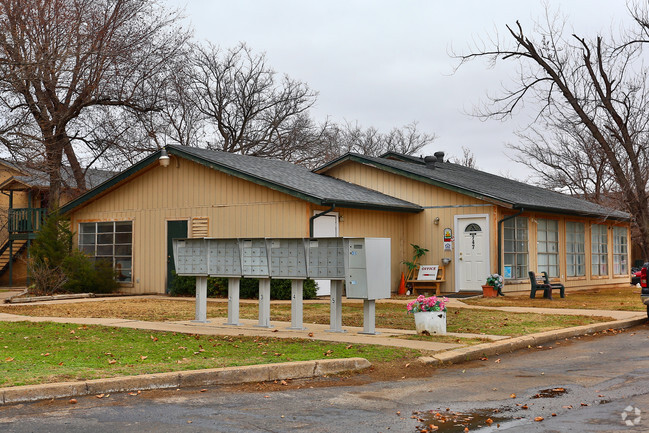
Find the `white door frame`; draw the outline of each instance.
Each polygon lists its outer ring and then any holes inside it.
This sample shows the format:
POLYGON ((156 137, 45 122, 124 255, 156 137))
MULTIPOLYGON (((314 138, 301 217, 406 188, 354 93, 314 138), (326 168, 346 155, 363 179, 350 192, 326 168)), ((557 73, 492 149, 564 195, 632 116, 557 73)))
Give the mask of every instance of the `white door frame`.
POLYGON ((455 273, 455 292, 459 292, 460 272, 459 247, 459 238, 460 234, 459 229, 460 220, 475 218, 484 218, 486 222, 484 231, 487 245, 487 255, 486 259, 487 269, 491 271, 491 243, 489 214, 468 214, 464 215, 454 215, 454 230, 455 236, 454 247, 455 273))

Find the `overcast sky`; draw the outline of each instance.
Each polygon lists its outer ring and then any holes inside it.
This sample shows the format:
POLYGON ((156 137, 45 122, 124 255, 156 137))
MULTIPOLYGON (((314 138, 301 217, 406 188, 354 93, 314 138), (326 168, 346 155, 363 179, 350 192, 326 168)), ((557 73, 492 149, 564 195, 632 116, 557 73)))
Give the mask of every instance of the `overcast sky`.
MULTIPOLYGON (((337 122, 357 121, 364 126, 374 126, 385 132, 417 120, 420 130, 437 135, 438 139, 422 153, 431 154, 440 149, 448 155, 461 156, 461 146, 469 147, 476 156, 478 169, 523 179, 528 175, 527 169, 509 160, 506 144, 518 141, 512 131, 525 125, 527 120, 524 114, 506 122, 480 120, 467 114, 489 94, 497 92, 502 83, 507 84, 516 69, 506 67, 490 72, 483 62, 474 62, 453 73, 456 61, 449 56, 449 50, 464 51, 473 40, 505 29, 505 24, 514 24, 517 19, 529 30, 533 21, 544 15, 544 1, 464 0, 460 1, 406 0, 383 1, 375 0, 328 0, 324 1, 280 0, 166 0, 171 6, 185 8, 185 13, 199 40, 208 40, 226 49, 244 41, 256 52, 265 52, 270 66, 276 71, 305 82, 319 93, 317 104, 312 112, 317 121, 328 117, 337 122)), ((562 8, 575 32, 584 36, 600 32, 607 33, 612 25, 617 26, 628 17, 625 0, 548 0, 551 9, 562 8)))

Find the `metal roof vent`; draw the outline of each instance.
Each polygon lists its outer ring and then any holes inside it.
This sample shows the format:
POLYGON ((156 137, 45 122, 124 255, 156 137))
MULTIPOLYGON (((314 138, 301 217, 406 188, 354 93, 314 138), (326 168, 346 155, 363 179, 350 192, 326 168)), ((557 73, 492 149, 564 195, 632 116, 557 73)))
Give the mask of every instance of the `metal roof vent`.
POLYGON ((435 164, 437 161, 437 157, 435 156, 426 156, 424 159, 424 161, 426 165, 426 167, 431 169, 435 169, 435 164))
POLYGON ((442 151, 437 151, 439 152, 435 152, 434 155, 437 159, 437 162, 441 162, 440 163, 444 162, 444 157, 445 153, 442 151))

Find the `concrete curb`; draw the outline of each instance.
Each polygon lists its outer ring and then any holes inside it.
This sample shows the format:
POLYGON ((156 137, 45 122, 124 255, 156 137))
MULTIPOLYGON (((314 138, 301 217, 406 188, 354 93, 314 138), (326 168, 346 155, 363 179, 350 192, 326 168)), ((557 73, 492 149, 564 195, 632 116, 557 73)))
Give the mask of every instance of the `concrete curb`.
POLYGON ((558 340, 591 334, 610 329, 623 329, 642 324, 647 322, 647 317, 640 317, 593 324, 544 332, 540 333, 466 347, 455 349, 432 355, 431 357, 420 357, 419 360, 424 363, 432 365, 449 364, 456 364, 502 353, 512 352, 523 348, 532 347, 558 340))
POLYGON ((218 385, 228 385, 289 379, 308 378, 350 371, 362 370, 370 367, 371 363, 363 358, 346 358, 258 365, 165 373, 98 379, 81 382, 70 382, 0 388, 0 404, 16 403, 50 399, 133 391, 188 387, 200 387, 218 385))

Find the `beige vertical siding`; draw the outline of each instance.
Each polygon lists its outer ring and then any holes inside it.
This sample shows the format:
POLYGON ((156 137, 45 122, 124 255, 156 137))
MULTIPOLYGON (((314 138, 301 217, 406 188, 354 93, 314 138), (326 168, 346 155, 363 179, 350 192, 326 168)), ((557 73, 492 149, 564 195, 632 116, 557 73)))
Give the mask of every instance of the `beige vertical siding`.
MULTIPOLYGON (((422 213, 403 216, 405 225, 400 243, 400 259, 396 260, 394 256, 397 252, 393 246, 393 268, 402 260, 410 259, 412 251, 411 242, 431 250, 422 261, 428 264, 441 264, 441 258, 447 257, 453 259, 446 270, 446 283, 442 285, 442 290, 448 292, 455 291, 455 274, 454 251, 443 251, 443 228, 450 228, 454 231, 454 216, 459 215, 488 214, 490 223, 490 257, 491 272, 496 273, 498 264, 498 221, 504 217, 517 212, 476 198, 378 169, 372 166, 353 162, 346 162, 327 170, 327 175, 355 183, 427 207, 422 213), (435 217, 439 217, 439 225, 434 224, 435 217)), ((521 215, 529 218, 529 270, 537 270, 537 233, 534 218, 555 219, 559 221, 559 248, 561 281, 569 288, 583 288, 598 285, 628 285, 629 275, 613 276, 613 243, 612 230, 609 230, 609 276, 601 278, 590 276, 590 225, 597 223, 605 224, 611 227, 617 224, 628 228, 626 233, 630 236, 629 224, 625 222, 608 221, 604 222, 591 219, 567 217, 563 215, 527 212, 521 215), (583 221, 586 227, 586 277, 566 278, 565 237, 565 224, 566 220, 583 221)), ((505 291, 529 291, 529 279, 507 282, 505 291)), ((400 268, 402 272, 405 268, 402 264, 400 268)))
POLYGON ((288 195, 248 182, 189 161, 173 157, 169 167, 156 166, 143 172, 123 185, 74 212, 71 216, 72 228, 78 232, 78 223, 90 221, 112 221, 133 220, 133 287, 127 290, 137 293, 164 293, 166 278, 166 222, 170 220, 189 220, 197 216, 209 218, 208 229, 210 237, 268 236, 297 237, 308 236, 308 215, 310 206, 305 202, 288 195))

